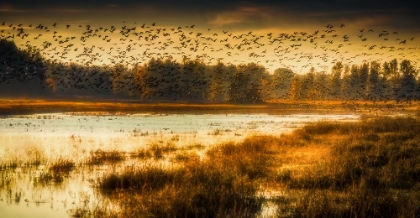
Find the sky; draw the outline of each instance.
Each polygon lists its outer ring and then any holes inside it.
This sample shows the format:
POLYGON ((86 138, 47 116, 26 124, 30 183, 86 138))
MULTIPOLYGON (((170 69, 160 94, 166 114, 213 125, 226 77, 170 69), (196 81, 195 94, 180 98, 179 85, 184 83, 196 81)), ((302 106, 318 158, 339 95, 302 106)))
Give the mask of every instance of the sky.
POLYGON ((396 58, 401 59, 406 58, 416 62, 420 60, 420 6, 412 1, 310 1, 285 1, 249 0, 219 1, 211 0, 195 1, 183 0, 179 1, 163 0, 128 1, 120 0, 88 1, 84 0, 8 1, 0 0, 0 37, 14 40, 20 48, 28 45, 40 47, 44 56, 53 60, 89 64, 104 64, 121 63, 125 64, 144 63, 151 57, 201 59, 210 65, 219 61, 236 64, 255 62, 263 65, 271 72, 280 67, 289 68, 298 73, 306 73, 311 66, 328 72, 333 62, 341 61, 345 64, 359 64, 365 61, 386 61, 396 58), (17 35, 20 27, 29 35, 22 37, 17 35), (115 30, 111 34, 109 31, 113 26, 115 30))

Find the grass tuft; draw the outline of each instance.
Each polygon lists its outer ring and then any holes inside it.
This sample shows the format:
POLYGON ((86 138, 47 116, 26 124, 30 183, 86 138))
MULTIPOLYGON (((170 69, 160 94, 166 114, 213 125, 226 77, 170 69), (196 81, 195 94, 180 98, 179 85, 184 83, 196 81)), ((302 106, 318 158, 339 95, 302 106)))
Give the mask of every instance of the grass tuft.
POLYGON ((115 163, 120 162, 125 160, 126 159, 125 154, 126 153, 115 150, 109 151, 104 151, 100 149, 98 149, 98 150, 90 152, 90 157, 89 157, 87 162, 88 164, 97 165, 115 163))

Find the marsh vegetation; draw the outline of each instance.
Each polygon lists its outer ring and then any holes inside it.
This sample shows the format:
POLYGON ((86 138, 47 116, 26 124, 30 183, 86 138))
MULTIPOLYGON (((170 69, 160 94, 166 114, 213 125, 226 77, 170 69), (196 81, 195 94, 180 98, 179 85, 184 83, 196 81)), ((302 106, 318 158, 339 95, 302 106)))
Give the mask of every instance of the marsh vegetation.
POLYGON ((150 166, 145 166, 107 175, 100 179, 97 187, 119 206, 119 211, 110 211, 103 208, 97 208, 96 213, 117 217, 121 215, 135 217, 154 216, 163 217, 254 217, 261 213, 267 205, 276 209, 269 214, 276 217, 414 217, 420 216, 420 150, 419 146, 420 138, 417 133, 420 129, 420 121, 415 118, 400 117, 367 119, 356 123, 341 123, 321 122, 308 125, 291 133, 279 137, 269 136, 252 136, 238 143, 224 143, 208 149, 204 158, 194 157, 173 168, 150 166))
MULTIPOLYGON (((420 135, 420 119, 415 116, 394 116, 380 117, 364 116, 356 122, 323 120, 296 127, 293 131, 275 135, 253 134, 243 136, 240 140, 222 142, 213 144, 193 143, 186 145, 179 144, 185 137, 177 133, 129 151, 113 147, 100 149, 94 147, 89 151, 84 150, 78 158, 64 155, 54 156, 36 146, 29 147, 24 155, 4 158, 0 165, 0 199, 11 207, 18 204, 39 205, 49 204, 56 210, 73 217, 385 217, 418 217, 420 213, 420 135), (66 186, 81 186, 80 190, 67 191, 70 197, 58 197, 64 194, 46 194, 47 190, 66 190, 66 186), (25 193, 25 188, 33 189, 38 187, 36 192, 25 193)), ((72 137, 71 146, 76 146, 85 139, 72 137)), ((234 138, 235 132, 222 132, 234 138)), ((217 134, 210 137, 222 137, 217 134)))

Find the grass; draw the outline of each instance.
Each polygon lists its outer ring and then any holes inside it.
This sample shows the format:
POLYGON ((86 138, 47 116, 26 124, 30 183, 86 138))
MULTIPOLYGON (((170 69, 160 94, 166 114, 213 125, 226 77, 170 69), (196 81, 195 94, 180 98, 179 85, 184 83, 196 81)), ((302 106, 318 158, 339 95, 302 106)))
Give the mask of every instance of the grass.
MULTIPOLYGON (((152 158, 165 163, 166 157, 177 162, 161 166, 156 164, 144 165, 150 160, 132 159, 139 162, 121 171, 112 171, 99 178, 96 186, 104 198, 113 201, 112 205, 100 205, 95 208, 82 207, 72 211, 72 217, 257 217, 266 205, 270 205, 275 210, 274 217, 420 217, 420 133, 420 117, 365 117, 359 122, 320 122, 307 125, 291 133, 278 136, 251 136, 240 142, 227 142, 219 145, 207 146, 198 143, 183 147, 176 146, 179 137, 175 136, 167 142, 158 142, 132 153, 130 157, 152 158), (194 152, 199 150, 200 156, 194 152)), ((13 182, 6 172, 21 167, 29 167, 48 166, 47 170, 36 176, 38 185, 47 185, 59 182, 74 169, 75 163, 71 159, 60 158, 52 162, 46 161, 43 153, 35 149, 30 149, 26 154, 27 158, 20 161, 13 159, 0 165, 2 172, 0 187, 10 187, 13 182)), ((126 153, 116 150, 107 151, 97 150, 91 152, 85 163, 96 165, 120 163, 126 159, 126 153)))
POLYGON ((58 174, 62 173, 67 174, 71 171, 72 171, 75 166, 75 163, 68 159, 60 158, 54 162, 50 165, 49 170, 57 174, 58 174))
POLYGON ((190 150, 194 149, 199 150, 201 150, 205 148, 206 146, 200 143, 195 143, 193 144, 192 144, 185 146, 185 149, 190 150))
POLYGON ((179 149, 174 143, 172 139, 166 143, 163 143, 163 141, 159 141, 158 143, 153 143, 147 147, 145 148, 142 147, 137 149, 135 152, 131 153, 131 157, 144 158, 150 158, 152 157, 157 158, 161 158, 166 154, 179 150, 179 149))
POLYGON ((18 160, 16 159, 12 159, 14 160, 2 161, 0 164, 0 171, 6 170, 13 169, 17 168, 20 164, 18 160))
POLYGON ((50 175, 46 177, 47 182, 48 181, 50 177, 54 182, 59 183, 63 182, 64 181, 64 177, 68 177, 70 172, 74 169, 75 165, 75 163, 69 159, 59 158, 59 159, 52 163, 49 168, 49 173, 46 175, 50 175))
POLYGON ((117 151, 119 150, 104 151, 100 149, 96 149, 98 150, 92 151, 91 150, 90 155, 87 161, 88 164, 93 165, 98 165, 114 163, 120 162, 125 160, 125 153, 123 152, 117 151))
POLYGON ((194 152, 188 152, 184 151, 179 153, 178 153, 174 155, 175 156, 170 159, 176 162, 183 162, 188 161, 194 159, 199 159, 199 156, 194 152))
MULTIPOLYGON (((125 208, 124 214, 131 214, 135 217, 151 216, 162 217, 250 217, 256 214, 261 208, 262 200, 257 194, 259 184, 258 181, 267 176, 270 170, 270 160, 269 156, 273 154, 270 137, 253 138, 238 144, 230 143, 219 145, 209 149, 205 158, 201 159, 195 155, 190 155, 184 159, 181 166, 172 168, 151 166, 133 169, 117 174, 111 174, 103 178, 98 184, 103 193, 110 193, 115 197, 124 193, 124 199, 129 198, 132 205, 142 205, 141 207, 135 206, 125 208)), ((115 200, 124 205, 119 196, 115 200)))
POLYGON ((35 185, 48 186, 52 184, 53 183, 57 185, 61 184, 64 181, 65 177, 68 177, 70 173, 75 167, 75 163, 69 159, 62 158, 58 158, 58 159, 52 162, 47 164, 49 167, 45 169, 49 169, 47 170, 41 170, 37 167, 36 169, 41 171, 37 173, 34 173, 35 176, 33 180, 34 184, 35 185))
MULTIPOLYGON (((359 122, 321 122, 310 124, 291 133, 277 137, 271 136, 252 136, 238 143, 228 142, 208 148, 203 158, 182 153, 176 156, 182 163, 173 168, 152 166, 134 167, 124 172, 109 174, 100 179, 98 188, 118 205, 120 209, 118 213, 128 217, 142 217, 147 216, 166 217, 256 217, 268 201, 278 210, 272 216, 285 217, 420 217, 420 128, 420 121, 414 117, 383 117, 381 118, 365 118, 359 122), (261 195, 260 192, 273 193, 281 191, 283 195, 261 195)), ((116 214, 113 212, 99 209, 99 214, 116 214)), ((158 148, 168 153, 177 150, 158 148)))
POLYGON ((296 217, 420 217, 420 137, 418 133, 420 129, 420 121, 414 118, 403 118, 387 118, 369 119, 354 123, 327 123, 323 122, 309 125, 294 132, 293 136, 300 138, 308 144, 315 144, 319 146, 329 146, 330 154, 326 156, 328 160, 303 173, 292 172, 290 177, 283 179, 289 189, 299 190, 303 193, 301 198, 297 200, 294 211, 296 217))

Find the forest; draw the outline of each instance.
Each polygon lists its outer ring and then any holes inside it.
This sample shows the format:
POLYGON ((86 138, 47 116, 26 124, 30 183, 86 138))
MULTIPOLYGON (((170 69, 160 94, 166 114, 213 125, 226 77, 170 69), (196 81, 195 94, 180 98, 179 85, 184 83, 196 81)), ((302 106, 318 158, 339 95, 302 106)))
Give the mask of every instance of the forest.
POLYGON ((24 49, 18 48, 12 40, 0 39, 0 97, 5 98, 25 97, 30 98, 62 98, 71 99, 75 98, 92 99, 133 99, 145 102, 184 102, 249 104, 269 102, 275 100, 331 100, 408 101, 420 99, 420 82, 419 73, 412 61, 405 59, 394 59, 380 63, 375 61, 349 65, 339 61, 332 66, 330 72, 323 71, 319 72, 312 68, 305 73, 296 73, 286 68, 279 68, 270 74, 263 65, 255 63, 240 64, 236 65, 228 63, 219 62, 213 65, 209 65, 199 58, 194 60, 185 58, 180 61, 169 58, 164 59, 152 58, 145 64, 136 64, 131 67, 121 64, 105 65, 83 65, 75 63, 65 63, 48 60, 43 57, 40 50, 29 45, 24 49))

